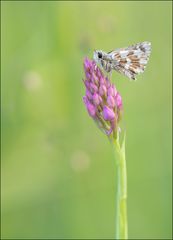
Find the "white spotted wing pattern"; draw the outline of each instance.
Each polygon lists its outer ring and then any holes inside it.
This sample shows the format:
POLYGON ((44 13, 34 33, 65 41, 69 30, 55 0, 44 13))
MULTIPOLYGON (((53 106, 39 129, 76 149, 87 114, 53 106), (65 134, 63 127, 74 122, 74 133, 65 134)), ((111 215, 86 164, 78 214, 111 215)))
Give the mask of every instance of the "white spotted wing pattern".
POLYGON ((94 54, 94 60, 101 65, 101 66, 106 72, 110 72, 113 70, 115 70, 120 73, 126 76, 130 79, 135 80, 137 75, 144 72, 145 69, 148 62, 151 51, 151 43, 149 42, 143 42, 124 48, 116 49, 116 50, 106 53, 100 50, 95 51, 94 54))

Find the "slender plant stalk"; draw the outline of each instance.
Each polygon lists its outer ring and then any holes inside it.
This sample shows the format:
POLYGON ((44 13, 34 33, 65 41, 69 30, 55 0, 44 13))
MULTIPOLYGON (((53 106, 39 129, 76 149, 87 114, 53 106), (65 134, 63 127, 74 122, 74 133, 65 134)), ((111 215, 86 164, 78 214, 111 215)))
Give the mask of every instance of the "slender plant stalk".
POLYGON ((116 201, 116 239, 127 239, 127 224, 126 201, 127 193, 126 180, 126 173, 125 150, 125 136, 122 145, 120 145, 119 140, 119 123, 121 119, 123 106, 121 96, 112 82, 104 74, 101 70, 97 65, 95 61, 91 61, 90 59, 86 58, 84 61, 85 78, 84 82, 86 89, 86 93, 83 99, 85 105, 89 114, 93 119, 96 123, 99 128, 107 135, 109 140, 112 144, 114 149, 116 161, 117 179, 116 184, 117 188, 116 201))
POLYGON ((115 239, 128 239, 128 235, 127 218, 127 208, 126 204, 127 198, 127 176, 126 169, 125 150, 125 136, 121 147, 120 145, 119 138, 114 139, 112 143, 113 143, 114 153, 115 151, 116 165, 116 190, 117 188, 116 197, 116 220, 115 239))

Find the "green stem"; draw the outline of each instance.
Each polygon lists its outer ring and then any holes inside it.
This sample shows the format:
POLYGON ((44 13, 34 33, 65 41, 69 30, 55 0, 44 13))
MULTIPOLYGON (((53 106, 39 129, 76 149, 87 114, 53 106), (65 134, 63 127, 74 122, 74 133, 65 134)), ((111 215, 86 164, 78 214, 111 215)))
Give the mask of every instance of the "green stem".
POLYGON ((115 239, 128 239, 127 220, 127 208, 126 204, 127 196, 127 176, 126 169, 125 150, 125 137, 121 148, 119 141, 119 140, 117 137, 116 140, 113 141, 113 145, 116 159, 116 178, 117 176, 116 185, 117 189, 116 198, 116 228, 115 239))

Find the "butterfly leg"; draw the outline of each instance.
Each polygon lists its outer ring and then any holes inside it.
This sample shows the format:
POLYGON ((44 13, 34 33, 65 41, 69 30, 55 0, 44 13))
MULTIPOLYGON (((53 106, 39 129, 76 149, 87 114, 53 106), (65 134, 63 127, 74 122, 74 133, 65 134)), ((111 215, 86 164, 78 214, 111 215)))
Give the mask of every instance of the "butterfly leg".
POLYGON ((112 75, 112 69, 108 74, 108 77, 111 81, 112 75))

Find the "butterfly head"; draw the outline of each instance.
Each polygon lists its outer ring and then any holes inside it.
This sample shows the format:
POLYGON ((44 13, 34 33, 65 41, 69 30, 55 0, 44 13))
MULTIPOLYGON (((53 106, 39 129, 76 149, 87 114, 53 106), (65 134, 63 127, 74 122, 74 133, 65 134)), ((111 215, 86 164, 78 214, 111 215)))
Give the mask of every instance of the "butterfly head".
POLYGON ((94 53, 93 57, 96 62, 101 62, 99 61, 103 58, 104 52, 102 50, 95 50, 94 53))

